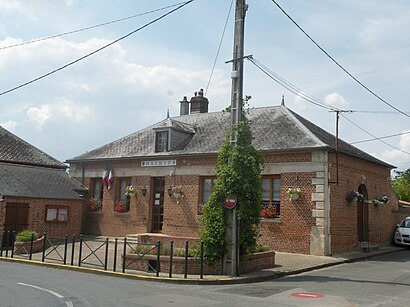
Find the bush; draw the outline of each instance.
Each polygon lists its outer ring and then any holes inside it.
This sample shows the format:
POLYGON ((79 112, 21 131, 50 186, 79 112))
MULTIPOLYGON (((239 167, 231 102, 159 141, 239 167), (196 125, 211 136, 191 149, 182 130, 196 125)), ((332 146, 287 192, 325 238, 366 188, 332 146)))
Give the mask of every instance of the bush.
POLYGON ((19 242, 27 242, 31 241, 32 236, 34 233, 33 239, 36 240, 39 238, 39 234, 37 232, 29 230, 25 230, 25 231, 20 232, 16 234, 16 241, 19 242))

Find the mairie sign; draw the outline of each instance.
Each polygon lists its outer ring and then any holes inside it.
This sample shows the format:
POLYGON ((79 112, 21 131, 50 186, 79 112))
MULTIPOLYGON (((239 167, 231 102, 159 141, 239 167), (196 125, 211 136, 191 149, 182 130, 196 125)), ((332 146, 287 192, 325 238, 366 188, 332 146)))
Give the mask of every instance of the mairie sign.
POLYGON ((176 160, 152 160, 148 161, 141 161, 141 166, 144 167, 157 167, 172 166, 176 166, 176 160))
POLYGON ((231 196, 226 198, 224 202, 225 207, 228 209, 232 209, 236 206, 237 202, 237 198, 236 195, 231 195, 231 196))

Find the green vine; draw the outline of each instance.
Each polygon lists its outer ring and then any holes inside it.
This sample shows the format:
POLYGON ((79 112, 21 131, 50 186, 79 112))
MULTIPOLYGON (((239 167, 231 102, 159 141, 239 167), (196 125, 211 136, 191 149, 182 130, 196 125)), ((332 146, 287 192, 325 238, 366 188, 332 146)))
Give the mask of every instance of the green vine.
POLYGON ((248 121, 245 117, 245 120, 237 124, 233 131, 237 136, 236 146, 231 146, 229 133, 218 154, 217 169, 217 181, 213 191, 208 202, 204 207, 204 212, 202 219, 201 239, 204 243, 204 254, 207 259, 211 261, 222 258, 226 252, 227 243, 225 238, 226 218, 227 209, 223 206, 225 198, 233 194, 237 196, 238 201, 236 215, 240 225, 239 244, 239 248, 240 254, 246 254, 254 252, 257 247, 258 232, 257 227, 260 221, 259 214, 261 210, 260 199, 261 201, 261 179, 262 157, 251 144, 252 140, 252 136, 248 121))

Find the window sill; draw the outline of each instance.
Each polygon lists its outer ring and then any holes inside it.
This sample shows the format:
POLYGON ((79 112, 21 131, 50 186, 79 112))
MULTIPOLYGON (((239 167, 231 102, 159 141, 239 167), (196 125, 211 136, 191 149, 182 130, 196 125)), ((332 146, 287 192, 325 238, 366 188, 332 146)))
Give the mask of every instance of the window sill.
POLYGON ((261 222, 264 223, 281 223, 281 218, 261 218, 261 222))
POLYGON ((93 211, 89 210, 88 212, 87 210, 87 213, 94 214, 101 214, 102 212, 102 210, 97 210, 93 211))

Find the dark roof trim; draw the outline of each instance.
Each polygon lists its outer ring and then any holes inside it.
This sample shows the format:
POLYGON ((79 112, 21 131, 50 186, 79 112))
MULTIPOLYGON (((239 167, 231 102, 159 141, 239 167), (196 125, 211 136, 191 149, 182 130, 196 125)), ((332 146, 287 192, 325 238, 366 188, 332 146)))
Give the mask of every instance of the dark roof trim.
POLYGON ((41 167, 55 169, 60 169, 65 170, 70 167, 66 165, 52 165, 37 163, 22 162, 18 162, 6 160, 0 160, 0 163, 3 163, 16 165, 29 166, 41 167))

